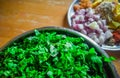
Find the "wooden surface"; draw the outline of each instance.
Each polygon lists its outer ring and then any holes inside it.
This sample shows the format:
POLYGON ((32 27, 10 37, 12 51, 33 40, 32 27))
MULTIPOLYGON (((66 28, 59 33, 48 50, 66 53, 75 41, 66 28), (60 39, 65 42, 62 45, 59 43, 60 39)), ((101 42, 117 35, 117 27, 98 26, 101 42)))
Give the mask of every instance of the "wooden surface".
MULTIPOLYGON (((73 1, 71 0, 0 0, 0 47, 1 47, 5 44, 10 40, 16 36, 29 30, 40 27, 49 26, 56 26, 69 27, 67 23, 67 21, 66 14, 70 4, 73 1)), ((116 58, 117 60, 113 62, 120 76, 120 52, 106 52, 111 56, 117 57, 116 58)))

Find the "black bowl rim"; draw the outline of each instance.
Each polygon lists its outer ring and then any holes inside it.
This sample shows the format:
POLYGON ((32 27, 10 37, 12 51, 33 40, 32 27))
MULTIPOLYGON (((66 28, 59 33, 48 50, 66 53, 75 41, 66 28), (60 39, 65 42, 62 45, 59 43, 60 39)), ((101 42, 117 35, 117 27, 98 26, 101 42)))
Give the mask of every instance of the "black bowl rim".
MULTIPOLYGON (((79 37, 83 37, 87 42, 93 46, 94 46, 94 47, 97 51, 99 53, 102 55, 106 55, 104 56, 109 57, 107 53, 96 43, 91 39, 85 35, 81 33, 80 33, 77 31, 67 28, 56 26, 45 26, 47 27, 36 28, 25 32, 19 35, 12 39, 3 46, 0 48, 0 51, 4 50, 6 47, 10 46, 13 42, 18 40, 29 35, 34 33, 34 30, 43 31, 52 31, 50 30, 55 31, 61 31, 62 33, 62 31, 67 33, 75 35, 79 37)), ((119 78, 119 76, 117 72, 113 63, 111 62, 107 64, 110 66, 110 70, 112 71, 114 78, 119 78)))

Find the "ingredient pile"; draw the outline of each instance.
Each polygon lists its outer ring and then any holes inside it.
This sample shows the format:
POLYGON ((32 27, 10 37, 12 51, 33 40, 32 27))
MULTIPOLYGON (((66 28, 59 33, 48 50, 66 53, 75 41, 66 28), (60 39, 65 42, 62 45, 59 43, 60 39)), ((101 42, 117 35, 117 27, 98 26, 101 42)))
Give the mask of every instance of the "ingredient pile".
POLYGON ((73 10, 74 8, 74 13, 71 18, 72 20, 72 28, 86 35, 91 38, 100 45, 105 44, 111 46, 115 45, 120 46, 120 20, 119 22, 120 16, 120 2, 119 4, 118 0, 80 0, 79 3, 74 5, 73 10))
POLYGON ((115 59, 112 57, 108 58, 102 55, 98 55, 94 48, 87 45, 82 37, 71 37, 63 34, 59 34, 56 32, 40 32, 36 30, 35 29, 35 34, 32 35, 24 38, 22 40, 15 42, 0 53, 0 77, 3 78, 30 78, 34 77, 35 78, 107 78, 107 76, 104 67, 105 62, 112 62, 110 61, 115 59))

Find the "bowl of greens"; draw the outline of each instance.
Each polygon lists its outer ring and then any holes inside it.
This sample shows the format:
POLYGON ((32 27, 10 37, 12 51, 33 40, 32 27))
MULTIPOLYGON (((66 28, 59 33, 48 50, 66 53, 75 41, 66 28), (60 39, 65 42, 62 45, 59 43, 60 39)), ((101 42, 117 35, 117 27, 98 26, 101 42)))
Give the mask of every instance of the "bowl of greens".
POLYGON ((58 27, 45 27, 43 28, 38 28, 24 33, 20 35, 13 39, 0 49, 0 77, 3 78, 9 78, 7 77, 14 78, 32 78, 30 77, 39 78, 74 78, 72 77, 79 78, 118 78, 118 75, 114 66, 112 62, 113 59, 114 61, 114 57, 110 57, 106 54, 104 50, 102 50, 98 44, 97 44, 92 40, 86 36, 78 32, 71 29, 58 27))

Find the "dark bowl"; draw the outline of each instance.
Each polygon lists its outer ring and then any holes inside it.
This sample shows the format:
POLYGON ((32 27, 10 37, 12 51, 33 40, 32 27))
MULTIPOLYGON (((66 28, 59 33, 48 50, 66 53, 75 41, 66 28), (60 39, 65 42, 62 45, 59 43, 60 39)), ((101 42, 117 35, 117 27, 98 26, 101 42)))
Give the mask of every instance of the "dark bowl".
MULTIPOLYGON (((71 29, 59 27, 51 26, 47 26, 49 27, 38 28, 36 29, 40 32, 44 32, 42 31, 47 32, 45 31, 49 32, 54 31, 58 33, 63 34, 70 36, 78 37, 82 37, 86 40, 85 41, 90 47, 94 47, 97 53, 98 51, 98 54, 103 55, 107 57, 109 57, 103 49, 101 49, 101 47, 91 39, 84 35, 78 32, 71 29)), ((104 64, 104 68, 107 74, 108 78, 119 78, 119 77, 115 68, 112 62, 108 63, 106 63, 104 64)), ((24 38, 33 34, 34 34, 34 31, 35 29, 28 31, 16 37, 7 43, 7 44, 0 48, 0 51, 4 51, 3 50, 11 45, 12 45, 12 43, 20 40, 24 38)))

